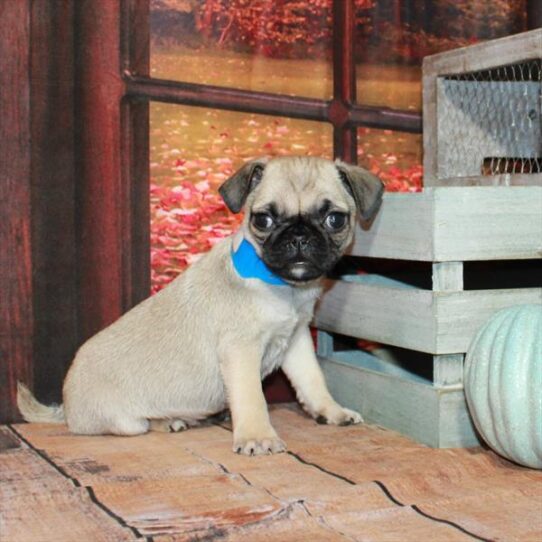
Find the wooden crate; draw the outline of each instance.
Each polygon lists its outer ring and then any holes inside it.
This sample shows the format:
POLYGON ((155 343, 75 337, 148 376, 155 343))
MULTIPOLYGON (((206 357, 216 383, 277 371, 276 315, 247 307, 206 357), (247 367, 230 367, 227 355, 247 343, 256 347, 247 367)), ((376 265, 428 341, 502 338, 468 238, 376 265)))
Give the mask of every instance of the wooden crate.
POLYGON ((319 331, 319 355, 332 392, 349 406, 359 409, 367 420, 405 433, 419 441, 433 446, 450 447, 474 445, 477 440, 468 416, 462 386, 462 370, 464 354, 477 330, 499 309, 526 303, 542 303, 542 287, 471 290, 463 290, 463 262, 478 260, 540 259, 542 254, 542 186, 516 186, 512 187, 434 187, 417 194, 385 194, 381 212, 370 229, 358 229, 352 251, 353 256, 406 259, 432 262, 432 289, 423 289, 379 275, 344 276, 340 280, 330 281, 316 312, 314 322, 319 331), (331 332, 430 354, 433 362, 433 379, 426 379, 362 351, 335 352, 333 348, 331 332))
POLYGON ((462 385, 464 356, 475 333, 497 310, 518 304, 542 303, 542 276, 535 286, 465 290, 463 278, 466 262, 509 260, 540 260, 542 256, 542 176, 541 172, 542 140, 540 129, 540 70, 530 79, 520 82, 521 93, 511 75, 531 61, 538 70, 542 56, 542 29, 430 57, 424 63, 424 110, 425 190, 420 193, 386 194, 380 213, 370 227, 357 229, 351 256, 429 263, 432 273, 431 286, 425 289, 379 275, 348 275, 330 283, 316 311, 314 322, 319 331, 318 353, 332 393, 345 404, 360 411, 367 420, 399 431, 436 448, 477 445, 478 441, 468 413, 462 385), (385 345, 371 353, 359 349, 335 350, 333 334, 345 335, 385 345), (460 86, 473 100, 499 91, 499 98, 489 102, 496 112, 494 122, 486 105, 470 108, 453 94, 460 86), (432 369, 421 374, 412 371, 413 366, 393 358, 391 346, 409 350, 409 356, 432 364, 432 369), (506 158, 514 168, 520 158, 525 166, 522 173, 486 168, 488 158, 506 158), (516 111, 528 117, 518 132, 504 122, 514 118, 516 111), (453 146, 452 138, 466 139, 467 147, 453 146), (507 118, 504 103, 513 114, 507 118))
POLYGON ((542 186, 522 187, 487 187, 440 187, 426 188, 420 193, 387 193, 382 206, 373 224, 367 229, 358 228, 352 253, 361 256, 410 260, 445 262, 474 260, 529 259, 540 257, 541 243, 539 232, 542 186))
POLYGON ((445 186, 461 184, 541 184, 541 125, 542 29, 528 32, 427 57, 423 63, 424 163, 424 185, 429 186, 445 186))

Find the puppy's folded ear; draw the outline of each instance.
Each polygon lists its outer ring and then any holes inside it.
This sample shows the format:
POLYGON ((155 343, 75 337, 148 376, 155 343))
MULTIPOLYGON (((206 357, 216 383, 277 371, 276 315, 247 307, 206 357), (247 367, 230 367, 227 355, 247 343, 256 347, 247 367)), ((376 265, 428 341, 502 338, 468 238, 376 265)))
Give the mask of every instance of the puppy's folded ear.
POLYGON ((250 192, 258 185, 262 178, 264 169, 267 159, 261 158, 246 163, 219 187, 219 193, 228 207, 233 213, 237 213, 241 211, 250 192))
POLYGON ((353 197, 362 220, 367 221, 373 218, 377 212, 380 206, 384 189, 384 185, 380 179, 368 171, 363 168, 349 164, 336 159, 335 163, 342 181, 346 188, 353 197))

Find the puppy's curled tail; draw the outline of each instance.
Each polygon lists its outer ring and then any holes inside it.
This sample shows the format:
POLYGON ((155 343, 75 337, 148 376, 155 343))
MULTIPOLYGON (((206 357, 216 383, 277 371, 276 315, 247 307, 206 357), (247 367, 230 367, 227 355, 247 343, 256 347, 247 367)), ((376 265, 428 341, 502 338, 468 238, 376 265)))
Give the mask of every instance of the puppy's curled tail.
POLYGON ((23 417, 27 422, 42 423, 65 423, 64 409, 62 405, 54 405, 48 406, 44 405, 37 400, 29 389, 22 383, 18 381, 17 399, 17 403, 19 410, 23 417))

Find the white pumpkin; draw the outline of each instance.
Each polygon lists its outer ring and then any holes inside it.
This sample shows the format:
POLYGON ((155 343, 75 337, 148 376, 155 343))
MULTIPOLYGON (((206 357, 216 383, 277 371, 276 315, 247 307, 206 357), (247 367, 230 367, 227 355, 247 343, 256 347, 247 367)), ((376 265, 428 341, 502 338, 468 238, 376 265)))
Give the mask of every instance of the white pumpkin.
POLYGON ((495 451, 513 461, 532 468, 542 469, 542 305, 521 305, 499 311, 480 329, 470 346, 465 359, 464 385, 468 404, 474 422, 481 436, 495 451))

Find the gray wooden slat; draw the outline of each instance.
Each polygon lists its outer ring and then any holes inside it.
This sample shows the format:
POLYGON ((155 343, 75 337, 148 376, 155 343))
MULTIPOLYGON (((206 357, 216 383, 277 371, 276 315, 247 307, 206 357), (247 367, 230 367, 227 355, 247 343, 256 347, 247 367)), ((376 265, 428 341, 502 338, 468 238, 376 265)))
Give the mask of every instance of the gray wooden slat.
POLYGON ((435 218, 434 227, 434 261, 498 260, 515 259, 534 259, 542 257, 542 187, 529 187, 445 187, 433 189, 435 218))
POLYGON ((370 229, 357 228, 351 254, 357 256, 424 261, 458 261, 525 259, 542 258, 542 186, 488 187, 441 187, 429 188, 420 193, 401 194, 393 193, 385 194, 381 209, 370 229))
POLYGON ((477 330, 498 310, 515 305, 534 303, 542 303, 542 288, 438 292, 417 289, 387 286, 385 280, 381 285, 339 281, 331 283, 318 305, 313 322, 319 329, 433 354, 444 354, 465 353, 477 330))
POLYGON ((436 353, 461 353, 466 352, 474 336, 483 324, 484 325, 495 312, 508 307, 525 304, 542 304, 542 288, 526 288, 519 289, 483 290, 475 291, 435 293, 435 317, 437 321, 436 353))
POLYGON ((334 281, 321 299, 315 314, 314 324, 320 329, 397 346, 432 353, 435 349, 436 328, 433 314, 433 294, 429 291, 414 289, 404 289, 380 285, 334 281))
POLYGON ((397 431, 427 445, 442 448, 476 446, 478 442, 468 414, 463 391, 459 389, 438 389, 408 377, 378 372, 364 366, 370 364, 370 355, 357 351, 335 353, 333 359, 319 358, 330 390, 337 400, 346 406, 359 411, 367 422, 378 424, 397 431))
POLYGON ((445 354, 443 355, 437 355, 433 356, 433 378, 434 386, 439 388, 448 387, 462 387, 463 377, 463 370, 464 354, 445 354))
POLYGON ((433 240, 432 233, 434 218, 433 192, 425 191, 420 193, 386 193, 380 210, 370 228, 358 227, 356 231, 354 242, 351 251, 351 255, 383 258, 389 258, 424 261, 431 261, 433 254, 433 240))

